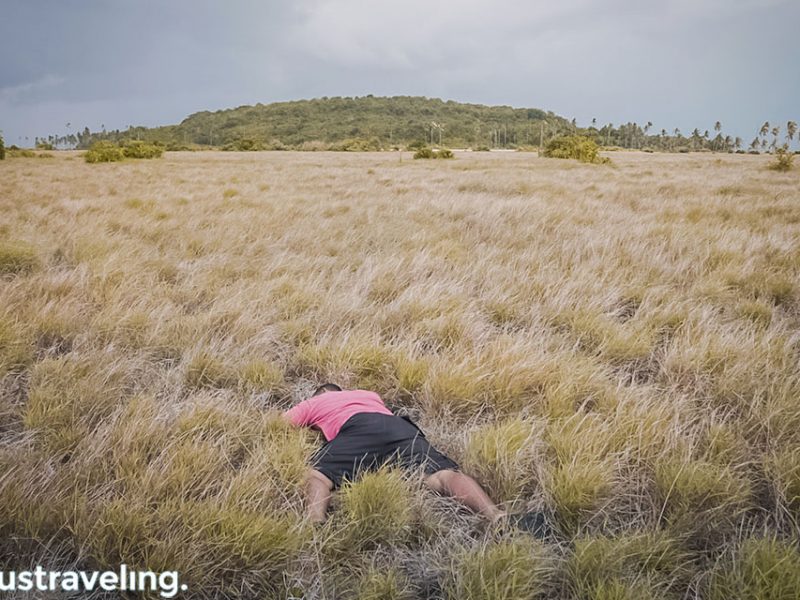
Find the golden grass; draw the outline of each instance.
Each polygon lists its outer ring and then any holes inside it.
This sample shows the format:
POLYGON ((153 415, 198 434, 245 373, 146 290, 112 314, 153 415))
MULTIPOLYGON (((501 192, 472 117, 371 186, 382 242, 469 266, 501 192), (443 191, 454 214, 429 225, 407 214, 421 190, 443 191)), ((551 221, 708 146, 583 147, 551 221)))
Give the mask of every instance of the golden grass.
POLYGON ((800 191, 798 174, 770 172, 765 157, 621 153, 610 168, 539 159, 527 153, 460 153, 453 161, 412 161, 393 153, 168 153, 161 161, 90 165, 59 151, 48 161, 7 161, 0 165, 0 546, 3 564, 117 563, 183 570, 194 598, 244 595, 368 598, 550 596, 585 598, 764 596, 771 588, 798 597, 796 579, 782 567, 763 575, 761 565, 794 564, 800 516, 800 191), (534 548, 517 538, 476 536, 476 521, 393 471, 362 480, 338 495, 332 524, 314 532, 301 521, 303 472, 318 438, 286 428, 276 414, 322 379, 378 390, 390 404, 414 410, 432 442, 453 456, 508 508, 543 510, 573 548, 534 548))

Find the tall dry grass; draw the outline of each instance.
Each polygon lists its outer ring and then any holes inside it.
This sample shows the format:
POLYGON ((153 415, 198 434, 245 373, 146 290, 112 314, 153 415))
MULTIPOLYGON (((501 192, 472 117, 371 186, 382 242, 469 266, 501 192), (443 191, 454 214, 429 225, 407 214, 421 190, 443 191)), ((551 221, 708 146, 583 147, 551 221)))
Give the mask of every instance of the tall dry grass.
POLYGON ((73 154, 60 153, 51 161, 8 160, 0 167, 0 564, 9 569, 28 565, 178 569, 195 597, 510 598, 768 597, 771 592, 800 596, 790 565, 798 563, 800 496, 800 183, 797 174, 771 172, 761 156, 616 154, 612 166, 583 165, 510 154, 458 154, 454 161, 412 161, 409 154, 177 153, 153 163, 86 164, 73 154), (487 532, 475 518, 424 489, 417 474, 378 473, 343 491, 330 523, 316 531, 302 520, 302 476, 317 438, 285 428, 277 413, 323 380, 373 389, 418 417, 431 440, 461 463, 507 508, 547 513, 562 541, 535 544, 510 532, 487 532))

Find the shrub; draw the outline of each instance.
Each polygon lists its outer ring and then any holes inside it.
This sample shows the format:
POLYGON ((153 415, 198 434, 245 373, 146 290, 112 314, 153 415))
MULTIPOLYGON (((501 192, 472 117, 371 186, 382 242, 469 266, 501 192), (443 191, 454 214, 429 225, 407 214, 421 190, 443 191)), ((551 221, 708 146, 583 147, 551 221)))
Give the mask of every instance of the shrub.
POLYGON ((8 156, 11 158, 33 158, 37 156, 36 152, 28 149, 21 149, 15 146, 11 146, 8 150, 9 150, 8 156))
POLYGON ((412 158, 417 159, 438 159, 436 158, 446 159, 453 158, 454 156, 452 151, 446 148, 435 149, 424 147, 416 151, 412 158))
POLYGON ((5 241, 0 241, 0 275, 10 274, 12 275, 30 272, 39 267, 39 261, 34 248, 30 245, 23 242, 5 241))
POLYGON ((163 153, 163 146, 136 140, 132 140, 125 143, 122 149, 124 157, 129 158, 149 159, 160 158, 163 153))
POLYGON ((0 160, 4 160, 6 155, 4 141, 2 137, 2 135, 0 135, 0 160))
POLYGON ((794 155, 790 152, 786 146, 777 148, 775 155, 775 160, 769 164, 769 168, 776 171, 783 172, 791 170, 793 166, 794 155))
POLYGON ((382 149, 379 138, 372 137, 374 138, 354 138, 346 139, 339 143, 332 146, 331 150, 336 151, 363 152, 378 151, 382 149))
POLYGON ((599 149, 595 141, 588 137, 577 135, 555 137, 548 142, 543 152, 543 156, 553 158, 572 159, 576 159, 582 162, 602 164, 610 162, 607 158, 600 157, 598 153, 599 149))
POLYGON ((37 143, 36 144, 36 149, 41 150, 47 150, 51 151, 55 149, 52 143, 41 141, 37 143))
POLYGON ((84 155, 84 158, 87 163, 114 162, 125 160, 125 155, 122 148, 112 142, 106 141, 99 141, 94 143, 84 155))
POLYGON ((225 144, 222 148, 223 151, 257 151, 265 149, 262 143, 252 139, 246 138, 242 138, 225 144))

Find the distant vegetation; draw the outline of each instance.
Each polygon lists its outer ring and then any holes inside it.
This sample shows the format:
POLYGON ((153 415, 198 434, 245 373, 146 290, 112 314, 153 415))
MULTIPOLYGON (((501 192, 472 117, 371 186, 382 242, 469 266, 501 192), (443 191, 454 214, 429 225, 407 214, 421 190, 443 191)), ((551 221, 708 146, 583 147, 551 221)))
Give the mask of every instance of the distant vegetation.
POLYGON ((797 123, 789 120, 784 127, 766 121, 748 146, 741 137, 726 134, 719 119, 709 128, 694 128, 687 136, 679 128, 655 130, 652 121, 601 124, 594 118, 587 127, 579 127, 575 119, 568 120, 554 113, 535 108, 520 108, 463 103, 432 98, 407 96, 323 97, 318 99, 250 105, 229 109, 194 113, 178 124, 151 128, 140 126, 94 132, 87 127, 74 133, 56 134, 33 139, 37 148, 88 148, 97 141, 123 143, 133 140, 161 144, 168 151, 211 149, 238 151, 276 150, 331 151, 369 151, 418 148, 425 145, 478 150, 501 149, 531 150, 540 148, 556 137, 574 135, 590 137, 599 147, 667 152, 776 153, 781 146, 789 153, 797 132, 797 123))
POLYGON ((242 150, 262 149, 292 149, 356 151, 388 149, 406 147, 414 142, 433 145, 445 142, 450 147, 485 146, 495 148, 514 148, 518 145, 538 143, 541 136, 572 130, 569 121, 551 112, 533 108, 514 108, 507 106, 488 106, 409 96, 387 97, 338 97, 246 106, 213 112, 205 111, 193 114, 179 124, 155 128, 133 127, 123 131, 118 130, 93 133, 86 129, 69 140, 84 149, 97 140, 119 141, 129 139, 161 142, 167 147, 213 146, 233 150, 243 144, 242 150))
POLYGON ((770 168, 774 170, 783 172, 791 170, 793 165, 794 155, 790 153, 786 147, 779 147, 775 153, 775 160, 770 164, 770 168))
POLYGON ((454 157, 453 152, 449 149, 445 148, 437 149, 426 147, 424 147, 417 150, 413 156, 414 159, 449 159, 454 157))
POLYGON ((161 145, 148 143, 140 141, 127 141, 121 144, 108 141, 99 141, 94 143, 84 155, 85 161, 89 163, 110 162, 122 161, 126 158, 132 158, 149 159, 161 157, 164 149, 161 145))
POLYGON ((610 162, 609 159, 599 156, 599 148, 596 142, 590 137, 578 135, 573 135, 569 136, 561 136, 551 139, 544 148, 543 156, 552 158, 571 159, 576 159, 582 162, 591 163, 605 163, 610 162))
POLYGON ((0 135, 0 160, 4 160, 5 158, 5 147, 2 135, 0 135))

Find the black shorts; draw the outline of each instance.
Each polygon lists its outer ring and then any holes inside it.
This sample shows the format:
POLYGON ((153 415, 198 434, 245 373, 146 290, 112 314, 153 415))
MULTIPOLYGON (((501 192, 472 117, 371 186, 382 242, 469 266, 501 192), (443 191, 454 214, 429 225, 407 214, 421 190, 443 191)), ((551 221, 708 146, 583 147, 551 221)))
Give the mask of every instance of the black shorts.
POLYGON ((314 467, 333 482, 334 488, 338 488, 344 479, 352 481, 360 471, 373 470, 388 462, 393 462, 405 467, 423 466, 425 473, 431 474, 444 469, 458 469, 458 465, 452 460, 432 447, 423 434, 414 424, 403 418, 397 416, 378 413, 357 413, 346 421, 335 438, 325 444, 314 456, 313 461, 314 467))

